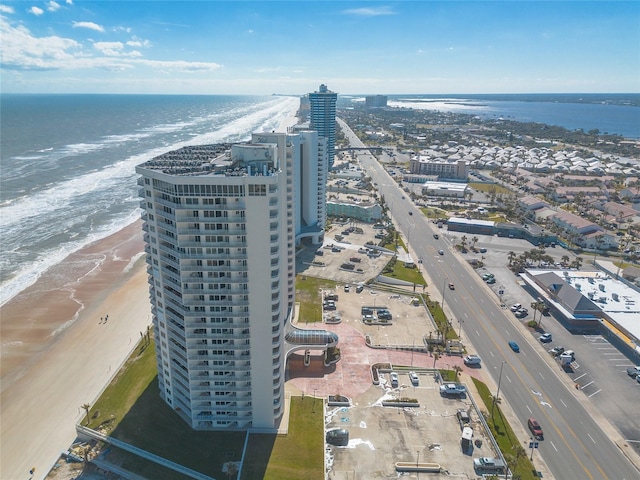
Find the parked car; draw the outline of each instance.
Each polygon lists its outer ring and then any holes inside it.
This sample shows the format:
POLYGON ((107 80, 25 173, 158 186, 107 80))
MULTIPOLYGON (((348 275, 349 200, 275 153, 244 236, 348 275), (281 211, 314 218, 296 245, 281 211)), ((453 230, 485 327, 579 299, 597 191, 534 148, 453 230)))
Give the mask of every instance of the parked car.
POLYGON ((540 335, 539 340, 543 343, 548 343, 552 341, 552 334, 547 332, 540 335))
POLYGON ((478 473, 487 474, 497 474, 504 473, 506 466, 502 460, 491 457, 482 457, 474 459, 474 468, 478 473))
POLYGON ((462 427, 463 426, 470 423, 470 417, 468 413, 465 409, 459 409, 456 414, 457 418, 460 423, 462 427))
POLYGON ((347 293, 350 291, 350 287, 349 285, 345 285, 344 288, 344 292, 348 292, 347 293))
POLYGON ((510 310, 515 313, 517 311, 522 308, 522 305, 518 303, 516 303, 510 307, 510 310))
POLYGON ((528 421, 528 426, 531 432, 536 439, 541 440, 543 439, 543 431, 539 424, 537 420, 533 418, 529 418, 528 421))
POLYGON ((517 311, 516 311, 514 315, 518 318, 523 318, 527 316, 528 315, 528 311, 526 309, 522 309, 517 311))
POLYGON ((565 348, 561 346, 557 346, 549 350, 549 353, 555 357, 556 357, 562 354, 565 350, 565 348))
POLYGON ((483 247, 479 249, 479 252, 482 253, 486 253, 487 251, 487 249, 483 247))
POLYGON ((631 377, 633 378, 637 378, 640 374, 640 366, 633 366, 635 367, 630 367, 626 369, 627 374, 631 377))
POLYGON ((397 373, 393 372, 390 373, 391 386, 394 388, 398 387, 399 384, 398 377, 397 373))
POLYGON ((460 396, 466 394, 466 389, 464 385, 449 383, 448 384, 444 384, 440 386, 440 393, 443 395, 460 396))
POLYGON ((464 364, 470 366, 479 366, 481 363, 481 358, 477 355, 467 355, 464 359, 464 364))
POLYGON ((486 280, 487 285, 488 284, 494 284, 496 283, 496 279, 492 277, 486 280))
POLYGON ((514 352, 518 353, 520 350, 519 345, 514 341, 509 341, 508 343, 510 347, 514 352))
POLYGON ((411 383, 415 386, 419 385, 419 378, 417 374, 413 371, 411 371, 410 373, 409 371, 409 376, 411 383))

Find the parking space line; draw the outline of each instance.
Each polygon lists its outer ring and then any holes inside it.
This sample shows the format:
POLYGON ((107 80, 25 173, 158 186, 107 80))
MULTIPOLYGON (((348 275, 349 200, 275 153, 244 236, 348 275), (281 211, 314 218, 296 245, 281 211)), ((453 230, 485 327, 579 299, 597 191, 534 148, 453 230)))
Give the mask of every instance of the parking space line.
POLYGON ((576 381, 585 376, 586 375, 588 374, 586 373, 583 374, 575 378, 574 377, 574 381, 576 381))
POLYGON ((601 389, 600 389, 595 392, 589 395, 588 394, 588 398, 592 397, 593 396, 601 391, 601 389))
POLYGON ((583 390, 587 387, 594 383, 594 381, 592 381, 588 383, 583 386, 582 387, 583 390))

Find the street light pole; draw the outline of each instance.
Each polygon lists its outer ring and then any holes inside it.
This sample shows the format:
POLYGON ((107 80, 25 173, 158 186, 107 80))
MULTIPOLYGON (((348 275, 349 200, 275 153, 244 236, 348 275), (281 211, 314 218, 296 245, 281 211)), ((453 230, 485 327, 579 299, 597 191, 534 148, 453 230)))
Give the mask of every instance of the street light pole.
POLYGON ((503 369, 503 367, 506 362, 507 361, 502 361, 499 375, 499 379, 497 388, 496 401, 499 401, 499 396, 500 390, 501 380, 503 369))

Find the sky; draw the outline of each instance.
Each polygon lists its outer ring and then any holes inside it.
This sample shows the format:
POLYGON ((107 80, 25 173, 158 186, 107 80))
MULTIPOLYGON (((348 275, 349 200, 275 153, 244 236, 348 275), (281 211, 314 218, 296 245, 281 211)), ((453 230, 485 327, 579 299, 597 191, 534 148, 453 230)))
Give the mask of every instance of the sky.
POLYGON ((0 91, 4 93, 129 93, 178 94, 305 94, 323 83, 339 94, 556 93, 640 93, 640 0, 602 1, 375 1, 164 1, 0 0, 0 91))

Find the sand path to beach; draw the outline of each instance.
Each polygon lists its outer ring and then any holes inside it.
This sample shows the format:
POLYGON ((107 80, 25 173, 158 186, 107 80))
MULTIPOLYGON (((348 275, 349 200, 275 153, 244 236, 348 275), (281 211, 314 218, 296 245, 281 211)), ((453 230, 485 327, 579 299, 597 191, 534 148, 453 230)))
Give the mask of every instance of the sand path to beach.
MULTIPOLYGON (((91 404, 99 395, 135 346, 151 319, 146 269, 140 225, 138 222, 112 236, 94 244, 66 260, 67 266, 81 263, 88 258, 102 258, 78 281, 68 281, 62 286, 55 287, 55 280, 45 274, 37 283, 2 307, 2 383, 0 423, 0 478, 6 480, 43 479, 59 457, 75 439, 75 424, 84 416, 83 403, 91 404), (34 466, 36 470, 34 477, 28 473, 34 466)), ((57 275, 65 269, 59 267, 57 275)))

